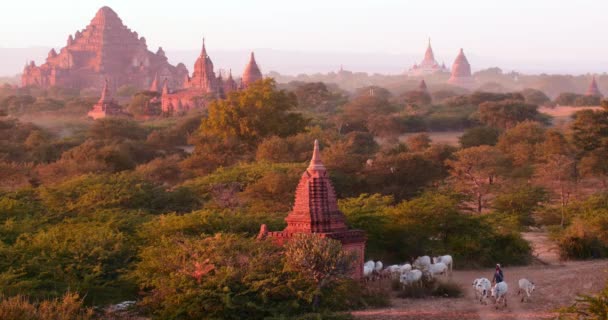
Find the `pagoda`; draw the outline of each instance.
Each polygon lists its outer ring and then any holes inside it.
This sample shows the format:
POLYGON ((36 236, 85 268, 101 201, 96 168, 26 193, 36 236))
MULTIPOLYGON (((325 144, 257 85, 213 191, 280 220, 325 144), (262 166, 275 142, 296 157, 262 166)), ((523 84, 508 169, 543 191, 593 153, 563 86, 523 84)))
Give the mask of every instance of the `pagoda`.
POLYGON ((347 227, 344 214, 338 209, 337 198, 326 169, 321 160, 318 141, 315 140, 312 158, 308 167, 302 175, 296 190, 294 205, 292 210, 285 219, 287 226, 283 231, 269 232, 266 226, 262 224, 258 238, 269 238, 282 245, 295 235, 303 233, 312 234, 337 240, 341 242, 344 250, 357 253, 357 259, 354 263, 354 277, 359 279, 362 275, 362 268, 364 260, 366 237, 363 230, 352 230, 347 227))
POLYGON ((423 92, 428 93, 428 88, 426 83, 424 79, 422 80, 421 80, 418 87, 418 91, 419 91, 423 92))
POLYGON ((111 96, 109 88, 107 78, 104 83, 100 99, 99 100, 88 113, 87 116, 95 120, 100 118, 125 116, 130 117, 131 115, 123 111, 121 107, 111 96))
POLYGON ((95 88, 100 89, 100 84, 106 78, 110 79, 115 88, 125 85, 131 85, 141 89, 149 88, 156 74, 162 78, 167 79, 172 85, 181 86, 184 76, 187 71, 182 64, 175 67, 169 63, 163 49, 159 48, 155 53, 148 50, 145 38, 126 27, 116 13, 110 7, 101 7, 86 28, 68 36, 66 46, 58 51, 51 49, 44 64, 37 66, 33 61, 26 65, 22 75, 22 86, 37 86, 43 88, 58 86, 82 89, 87 88, 95 88))
POLYGON ((249 61, 243 73, 241 80, 241 89, 244 89, 254 82, 255 82, 264 78, 258 66, 253 52, 251 52, 249 61))
POLYGON ((458 55, 455 60, 452 66, 451 76, 448 81, 448 84, 469 89, 471 89, 475 84, 474 78, 472 77, 470 65, 464 53, 462 48, 461 48, 458 55))
POLYGON ((429 37, 428 45, 425 53, 424 58, 419 64, 414 64, 408 71, 408 75, 413 76, 420 76, 429 75, 437 73, 445 73, 449 72, 445 66, 445 64, 439 65, 435 59, 433 50, 431 46, 430 38, 429 37))
POLYGON ((587 96, 601 97, 603 96, 598 87, 597 82, 595 76, 594 76, 585 94, 587 96))

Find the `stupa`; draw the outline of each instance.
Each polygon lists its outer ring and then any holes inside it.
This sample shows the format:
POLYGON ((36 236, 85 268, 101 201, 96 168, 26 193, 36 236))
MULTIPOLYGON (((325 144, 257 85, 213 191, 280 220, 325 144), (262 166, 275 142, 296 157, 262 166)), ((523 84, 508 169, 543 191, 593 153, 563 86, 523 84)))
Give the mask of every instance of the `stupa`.
POLYGON ((131 115, 123 111, 120 105, 112 98, 109 87, 107 79, 105 79, 100 99, 93 107, 88 113, 87 116, 93 119, 97 119, 109 117, 130 117, 131 115))
POLYGON ((465 88, 470 89, 474 87, 475 83, 474 79, 471 74, 471 68, 469 63, 464 53, 462 48, 461 48, 458 55, 455 60, 452 66, 451 75, 448 81, 449 84, 456 86, 465 88))
POLYGON ((258 66, 253 52, 251 52, 249 61, 243 73, 241 80, 241 88, 247 88, 250 84, 259 80, 263 79, 263 76, 258 66))
POLYGON ((598 87, 597 82, 595 76, 594 76, 585 94, 585 95, 590 96, 601 97, 603 96, 598 87))
POLYGON ((283 244, 295 235, 301 233, 315 234, 321 237, 326 237, 341 241, 344 250, 356 253, 358 258, 354 263, 353 269, 355 278, 362 277, 366 238, 364 231, 348 229, 345 216, 338 208, 336 195, 328 174, 327 170, 321 160, 318 141, 315 140, 312 158, 308 167, 302 175, 296 190, 294 205, 292 210, 285 219, 287 226, 283 231, 270 232, 266 226, 262 224, 258 238, 270 238, 279 244, 283 244))

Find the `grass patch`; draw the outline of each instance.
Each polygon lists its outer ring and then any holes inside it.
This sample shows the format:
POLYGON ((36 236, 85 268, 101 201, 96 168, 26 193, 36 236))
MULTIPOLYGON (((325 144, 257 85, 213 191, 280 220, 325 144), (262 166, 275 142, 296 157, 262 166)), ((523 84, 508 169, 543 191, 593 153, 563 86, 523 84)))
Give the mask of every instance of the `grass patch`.
POLYGON ((413 298, 417 299, 424 298, 431 296, 450 298, 455 298, 463 296, 463 291, 461 286, 450 280, 443 280, 423 278, 420 282, 414 285, 409 285, 403 286, 397 281, 393 281, 390 286, 400 292, 396 295, 401 298, 413 298))

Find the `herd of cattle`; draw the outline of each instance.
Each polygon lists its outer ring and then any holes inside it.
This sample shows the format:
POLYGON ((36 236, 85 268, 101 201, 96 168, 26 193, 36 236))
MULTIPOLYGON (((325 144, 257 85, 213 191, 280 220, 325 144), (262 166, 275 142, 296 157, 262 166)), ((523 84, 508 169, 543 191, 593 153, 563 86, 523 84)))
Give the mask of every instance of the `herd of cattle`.
MULTIPOLYGON (((401 287, 422 285, 423 276, 431 280, 438 276, 450 276, 453 269, 453 258, 449 254, 435 257, 423 256, 416 258, 413 263, 405 263, 401 265, 391 265, 385 268, 381 261, 375 261, 371 260, 364 263, 363 268, 364 281, 373 281, 383 279, 399 280, 401 287)), ((473 286, 476 300, 479 300, 481 304, 487 304, 486 300, 492 296, 497 307, 502 304, 505 308, 507 304, 508 283, 504 282, 498 282, 492 286, 492 282, 486 278, 478 278, 473 281, 473 286)), ((521 301, 523 302, 530 297, 535 288, 534 283, 524 278, 518 281, 519 290, 517 294, 522 296, 521 301)))

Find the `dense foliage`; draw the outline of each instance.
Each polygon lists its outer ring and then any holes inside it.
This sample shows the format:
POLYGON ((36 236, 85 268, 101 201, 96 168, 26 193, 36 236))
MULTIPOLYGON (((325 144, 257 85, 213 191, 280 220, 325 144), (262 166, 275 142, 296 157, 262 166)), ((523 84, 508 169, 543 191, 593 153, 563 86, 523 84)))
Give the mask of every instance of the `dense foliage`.
POLYGON ((347 258, 336 243, 301 238, 284 248, 254 239, 262 224, 279 231, 293 203, 293 193, 311 155, 313 140, 320 139, 322 156, 350 227, 364 230, 368 237, 366 258, 398 264, 423 254, 453 254, 457 268, 528 263, 531 249, 519 232, 530 226, 550 228, 564 258, 608 257, 607 189, 608 185, 608 110, 579 111, 568 125, 549 128, 547 117, 539 113, 537 105, 550 103, 544 92, 527 89, 517 93, 466 92, 449 87, 426 92, 410 86, 402 91, 364 85, 349 93, 332 84, 293 82, 282 86, 269 79, 230 94, 226 99, 210 101, 206 109, 174 117, 159 114, 156 94, 121 88, 123 104, 138 117, 134 119, 82 120, 82 116, 95 100, 68 89, 0 88, 0 240, 0 312, 22 312, 33 319, 66 303, 77 319, 89 317, 87 306, 100 306, 127 300, 138 300, 138 312, 159 319, 322 317, 329 312, 387 303, 359 283, 347 279, 347 258), (450 144, 435 142, 434 131, 463 131, 458 142, 450 144))

